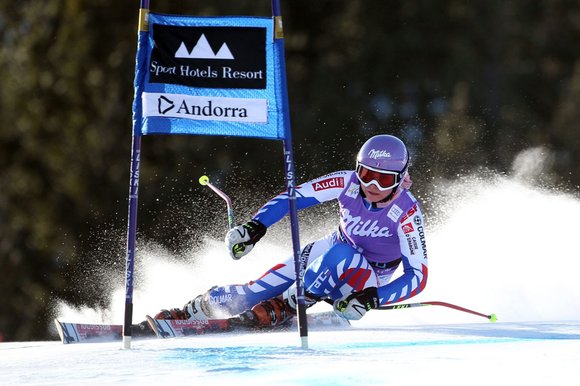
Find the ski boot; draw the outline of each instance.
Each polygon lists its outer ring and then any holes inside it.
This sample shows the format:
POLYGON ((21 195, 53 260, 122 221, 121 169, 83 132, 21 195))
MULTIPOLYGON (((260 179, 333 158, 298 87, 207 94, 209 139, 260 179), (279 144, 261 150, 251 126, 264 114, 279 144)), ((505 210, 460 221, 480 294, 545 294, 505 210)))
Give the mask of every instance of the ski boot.
POLYGON ((174 309, 168 310, 164 309, 162 310, 154 316, 154 319, 175 320, 184 320, 188 319, 188 316, 186 312, 177 308, 172 308, 174 309))
POLYGON ((134 337, 153 337, 157 335, 155 333, 147 321, 142 321, 141 323, 137 324, 132 324, 131 327, 131 335, 134 337))
POLYGON ((229 319, 232 325, 250 328, 268 328, 282 326, 289 323, 295 314, 280 297, 276 297, 262 302, 252 307, 252 309, 244 311, 235 317, 229 319))
POLYGON ((176 308, 168 310, 164 309, 155 315, 154 319, 175 320, 204 320, 213 319, 210 315, 209 309, 205 300, 207 294, 198 295, 198 296, 184 305, 182 309, 176 308))
POLYGON ((209 303, 207 299, 209 296, 209 291, 202 295, 199 295, 192 300, 185 304, 183 308, 183 312, 187 315, 186 319, 193 320, 201 320, 205 321, 209 319, 213 319, 215 318, 211 311, 209 307, 209 303))

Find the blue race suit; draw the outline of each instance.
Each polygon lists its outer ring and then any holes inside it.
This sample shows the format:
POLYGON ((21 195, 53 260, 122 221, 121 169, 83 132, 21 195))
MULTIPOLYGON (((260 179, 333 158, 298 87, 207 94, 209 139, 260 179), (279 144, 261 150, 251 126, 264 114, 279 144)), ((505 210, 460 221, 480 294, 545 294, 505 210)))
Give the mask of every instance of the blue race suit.
MULTIPOLYGON (((309 181, 297 187, 296 193, 297 197, 296 203, 299 210, 332 200, 337 200, 340 211, 339 229, 311 243, 302 248, 301 255, 307 263, 304 279, 305 291, 317 297, 335 300, 353 292, 357 292, 369 287, 377 287, 380 304, 384 305, 401 301, 416 295, 424 289, 428 277, 426 244, 423 218, 419 204, 410 191, 399 186, 393 198, 378 207, 374 207, 362 197, 359 182, 354 171, 338 171, 309 181), (402 275, 391 281, 394 271, 402 264, 402 275)), ((243 311, 262 301, 280 295, 295 282, 294 256, 274 266, 257 279, 244 284, 213 287, 208 293, 211 306, 233 315, 243 311)), ((254 218, 268 227, 282 219, 289 212, 288 195, 284 192, 273 198, 257 211, 254 218)))

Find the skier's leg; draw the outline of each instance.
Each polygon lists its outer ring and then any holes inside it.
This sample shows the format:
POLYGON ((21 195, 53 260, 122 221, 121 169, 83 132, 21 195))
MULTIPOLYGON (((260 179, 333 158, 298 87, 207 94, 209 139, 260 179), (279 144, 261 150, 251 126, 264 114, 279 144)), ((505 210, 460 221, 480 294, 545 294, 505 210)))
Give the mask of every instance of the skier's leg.
POLYGON ((333 246, 324 254, 316 259, 307 267, 304 278, 305 292, 313 295, 319 298, 329 298, 333 300, 341 298, 345 295, 354 292, 360 291, 368 287, 377 287, 377 276, 367 260, 354 248, 347 244, 339 243, 333 246))
POLYGON ((230 317, 250 308, 254 305, 278 295, 288 288, 295 281, 294 269, 291 258, 284 262, 276 265, 267 271, 257 279, 244 284, 217 286, 213 287, 206 292, 187 303, 184 307, 191 319, 222 318, 230 317))
POLYGON ((155 319, 175 319, 182 320, 186 319, 201 320, 227 318, 240 313, 263 301, 279 295, 295 281, 293 259, 290 259, 271 268, 259 278, 244 284, 235 285, 215 286, 204 293, 199 295, 184 305, 182 309, 175 308, 168 310, 164 309, 155 315, 155 319))
MULTIPOLYGON (((253 315, 256 315, 259 326, 273 326, 278 325, 296 314, 297 301, 296 294, 296 285, 294 281, 291 286, 280 296, 263 301, 252 308, 253 315)), ((339 240, 339 236, 338 232, 334 232, 304 247, 301 253, 300 259, 306 266, 305 271, 307 275, 309 271, 315 271, 315 266, 320 266, 323 258, 327 256, 324 260, 329 266, 340 263, 340 258, 344 257, 347 260, 352 260, 354 254, 351 250, 341 251, 341 248, 334 249, 337 243, 343 245, 339 240)), ((305 277, 305 292, 304 300, 307 307, 313 306, 317 302, 330 296, 328 294, 310 291, 307 287, 308 280, 305 277)), ((353 280, 349 271, 347 276, 342 275, 345 282, 339 284, 343 287, 342 290, 351 292, 349 285, 353 280)), ((370 269, 365 258, 359 267, 360 273, 366 269, 370 269)), ((377 281, 369 280, 370 286, 377 281)), ((351 270, 357 266, 350 266, 351 270)))
MULTIPOLYGON (((189 319, 226 318, 251 309, 257 316, 261 326, 271 326, 278 325, 292 317, 295 313, 295 295, 294 299, 294 306, 288 307, 286 295, 283 302, 282 293, 286 293, 289 288, 295 283, 295 270, 293 257, 289 257, 286 261, 271 268, 259 278, 244 284, 220 286, 216 286, 186 304, 183 309, 186 313, 189 319)), ((307 265, 316 260, 336 243, 337 235, 333 233, 304 247, 300 257, 307 265)), ((312 301, 309 305, 314 304, 320 298, 313 296, 312 301)))
MULTIPOLYGON (((259 278, 244 284, 214 287, 204 294, 197 297, 184 306, 193 319, 200 309, 207 315, 213 318, 221 318, 235 315, 249 309, 262 302, 278 297, 296 282, 295 269, 293 255, 281 263, 271 268, 259 278)), ((336 241, 337 234, 333 233, 307 245, 302 249, 300 258, 307 264, 315 258, 327 251, 336 241)), ((279 304, 274 301, 274 309, 278 309, 279 304)))
MULTIPOLYGON (((338 242, 338 232, 334 232, 304 247, 300 256, 305 265, 305 272, 307 271, 307 267, 323 255, 338 242)), ((295 314, 297 305, 296 291, 296 283, 294 282, 283 294, 283 298, 286 304, 290 307, 292 312, 295 314)), ((304 300, 307 307, 310 307, 323 299, 305 290, 305 295, 304 300)))

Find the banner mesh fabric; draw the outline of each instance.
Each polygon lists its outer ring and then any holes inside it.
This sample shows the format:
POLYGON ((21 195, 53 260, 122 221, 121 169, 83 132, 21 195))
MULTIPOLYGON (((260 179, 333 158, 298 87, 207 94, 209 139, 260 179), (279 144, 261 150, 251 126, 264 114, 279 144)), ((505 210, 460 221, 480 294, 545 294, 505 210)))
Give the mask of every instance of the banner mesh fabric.
POLYGON ((135 80, 135 97, 133 105, 133 135, 174 134, 212 135, 283 139, 288 138, 283 120, 288 113, 282 73, 280 61, 285 56, 278 52, 280 45, 274 43, 273 18, 257 17, 203 17, 164 15, 149 13, 148 30, 139 34, 135 80))

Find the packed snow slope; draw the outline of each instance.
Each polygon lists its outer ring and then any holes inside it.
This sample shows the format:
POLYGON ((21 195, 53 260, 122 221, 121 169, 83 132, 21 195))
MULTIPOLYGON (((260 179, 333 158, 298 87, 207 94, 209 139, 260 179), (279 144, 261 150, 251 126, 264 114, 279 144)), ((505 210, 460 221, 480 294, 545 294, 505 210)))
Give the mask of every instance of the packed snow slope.
POLYGON ((310 331, 308 350, 300 349, 296 332, 282 332, 257 334, 200 336, 180 339, 134 341, 131 350, 121 349, 120 343, 64 344, 57 342, 0 343, 0 385, 145 385, 173 384, 222 385, 426 385, 580 385, 576 367, 580 361, 580 323, 513 323, 479 324, 471 323, 422 326, 395 326, 355 329, 346 331, 310 331))

